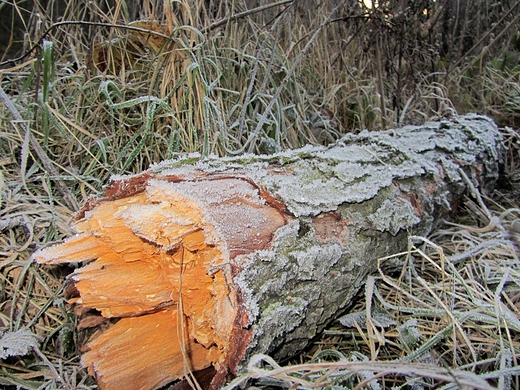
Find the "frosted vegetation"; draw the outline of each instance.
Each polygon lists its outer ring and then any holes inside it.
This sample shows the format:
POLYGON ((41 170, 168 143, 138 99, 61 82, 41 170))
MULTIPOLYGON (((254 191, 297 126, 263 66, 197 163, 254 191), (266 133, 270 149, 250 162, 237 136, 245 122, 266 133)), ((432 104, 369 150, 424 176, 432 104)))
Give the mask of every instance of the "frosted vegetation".
MULTIPOLYGON (((507 150, 498 189, 490 194, 473 188, 454 219, 428 237, 410 237, 408 251, 380 260, 381 266, 354 303, 351 313, 366 313, 333 325, 312 347, 283 367, 267 356, 256 356, 249 362, 249 373, 228 387, 254 378, 254 385, 344 388, 397 388, 407 383, 415 388, 467 386, 477 388, 519 388, 520 331, 519 318, 520 175, 519 162, 520 65, 519 6, 518 1, 440 0, 362 2, 326 0, 165 1, 161 0, 13 1, 0 3, 0 301, 0 387, 7 389, 96 389, 96 385, 78 363, 76 320, 63 298, 63 279, 68 270, 35 266, 30 256, 37 248, 70 236, 69 219, 90 197, 100 194, 112 175, 129 175, 171 158, 171 167, 184 163, 189 173, 202 156, 237 156, 246 160, 272 154, 304 146, 298 158, 305 159, 305 151, 348 140, 348 134, 396 128, 473 112, 489 115, 499 126, 507 150)), ((367 145, 351 146, 358 163, 393 157, 367 145)), ((362 170, 345 156, 333 157, 345 165, 335 174, 353 182, 364 177, 362 170)), ((321 202, 333 204, 335 177, 328 184, 312 186, 321 202)), ((294 213, 304 213, 309 194, 297 192, 296 184, 290 191, 303 201, 291 204, 294 213)), ((416 145, 412 136, 403 148, 429 148, 428 144, 416 145)), ((465 156, 475 153, 469 141, 465 156)), ((206 160, 206 169, 219 169, 206 160)))

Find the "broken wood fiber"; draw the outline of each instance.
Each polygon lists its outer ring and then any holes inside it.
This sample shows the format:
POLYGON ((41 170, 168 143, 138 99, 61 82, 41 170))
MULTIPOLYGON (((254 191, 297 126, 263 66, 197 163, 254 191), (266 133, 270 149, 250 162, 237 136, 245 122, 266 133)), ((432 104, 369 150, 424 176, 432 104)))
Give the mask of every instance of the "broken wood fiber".
POLYGON ((309 147, 267 156, 246 156, 202 159, 197 154, 159 163, 139 175, 115 177, 104 197, 88 202, 72 223, 77 234, 59 245, 41 249, 34 256, 38 262, 49 264, 84 262, 71 276, 79 295, 69 300, 81 315, 80 327, 95 327, 99 324, 86 314, 92 308, 111 321, 96 331, 87 343, 81 362, 97 380, 101 389, 155 389, 172 382, 197 379, 203 388, 218 388, 239 372, 253 353, 268 353, 279 359, 299 352, 347 307, 370 273, 375 271, 378 258, 405 250, 409 234, 425 235, 455 208, 468 186, 464 176, 483 191, 490 191, 496 181, 504 150, 497 127, 490 119, 475 114, 413 127, 348 135, 329 147, 309 147))

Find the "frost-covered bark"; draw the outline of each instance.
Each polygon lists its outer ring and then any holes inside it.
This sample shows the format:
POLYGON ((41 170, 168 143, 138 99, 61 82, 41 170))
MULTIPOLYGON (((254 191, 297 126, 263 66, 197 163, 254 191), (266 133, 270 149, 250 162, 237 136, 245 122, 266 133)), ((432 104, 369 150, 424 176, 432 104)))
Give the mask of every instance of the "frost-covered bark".
MULTIPOLYGON (((378 258, 404 250, 410 234, 427 235, 440 219, 452 213, 468 186, 461 171, 482 191, 490 190, 496 182, 503 149, 499 132, 490 119, 475 114, 425 125, 380 132, 365 132, 348 136, 328 147, 307 147, 270 156, 248 156, 200 159, 198 155, 190 155, 155 165, 141 175, 114 178, 106 198, 91 202, 79 216, 79 226, 105 204, 124 201, 140 194, 140 198, 113 215, 134 235, 168 254, 174 253, 182 240, 172 234, 194 226, 203 232, 203 240, 194 244, 190 241, 191 249, 209 245, 218 256, 203 265, 213 297, 220 297, 211 312, 206 305, 197 315, 195 309, 186 315, 193 327, 187 331, 195 344, 212 345, 208 337, 220 329, 232 329, 228 340, 221 331, 217 343, 221 354, 197 365, 215 366, 211 386, 218 387, 233 374, 255 353, 267 353, 279 358, 299 352, 318 333, 348 307, 352 298, 363 285, 367 275, 375 270, 378 258), (233 297, 225 304, 221 303, 223 291, 233 297), (196 325, 207 326, 213 331, 202 332, 196 325), (179 211, 181 203, 193 211, 179 211), (220 274, 224 287, 214 282, 220 274), (158 228, 148 228, 150 218, 158 228)), ((96 259, 98 254, 87 257, 72 239, 58 250, 44 250, 35 255, 40 262, 57 262, 96 259)), ((155 292, 147 302, 147 314, 166 306, 155 292)), ((89 359, 95 375, 104 376, 89 359)), ((82 281, 87 277, 80 270, 75 278, 82 281)), ((114 309, 91 305, 110 314, 114 309)), ((87 299, 90 292, 79 289, 87 299)))

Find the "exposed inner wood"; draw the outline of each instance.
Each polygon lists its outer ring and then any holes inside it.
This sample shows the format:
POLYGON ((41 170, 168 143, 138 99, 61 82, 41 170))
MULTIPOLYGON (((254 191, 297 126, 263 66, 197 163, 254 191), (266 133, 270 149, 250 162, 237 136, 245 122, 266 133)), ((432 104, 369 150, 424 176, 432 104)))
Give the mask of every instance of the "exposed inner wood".
POLYGON ((240 300, 231 279, 232 269, 231 261, 236 255, 267 247, 275 230, 285 223, 285 217, 262 198, 259 189, 249 182, 238 178, 227 178, 200 182, 171 183, 167 181, 149 180, 144 191, 128 196, 98 202, 77 221, 74 227, 78 234, 62 244, 39 251, 34 255, 37 261, 46 263, 89 262, 72 275, 80 296, 70 301, 100 311, 105 318, 120 318, 118 322, 89 341, 82 362, 97 379, 101 389, 135 389, 156 388, 194 372, 211 366, 222 372, 233 368, 224 367, 237 358, 227 354, 231 343, 236 351, 237 338, 246 337, 239 325, 245 321, 239 312, 240 300))

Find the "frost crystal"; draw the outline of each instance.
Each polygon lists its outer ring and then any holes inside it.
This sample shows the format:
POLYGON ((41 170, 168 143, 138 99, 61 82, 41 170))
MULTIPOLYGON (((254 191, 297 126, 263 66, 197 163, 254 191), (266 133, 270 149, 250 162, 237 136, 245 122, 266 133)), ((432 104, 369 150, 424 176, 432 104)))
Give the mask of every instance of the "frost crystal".
POLYGON ((31 352, 32 350, 39 349, 39 344, 42 340, 41 337, 24 328, 23 328, 13 332, 5 332, 0 339, 0 359, 4 359, 11 356, 23 356, 31 352))

